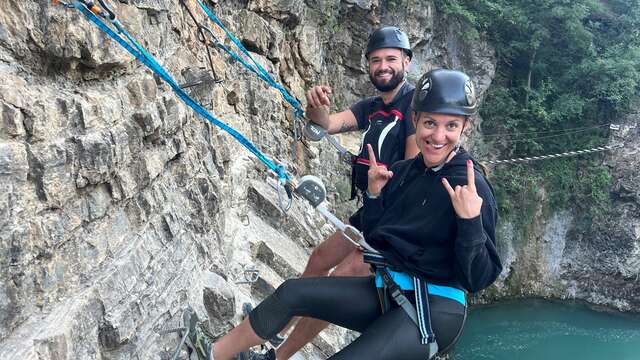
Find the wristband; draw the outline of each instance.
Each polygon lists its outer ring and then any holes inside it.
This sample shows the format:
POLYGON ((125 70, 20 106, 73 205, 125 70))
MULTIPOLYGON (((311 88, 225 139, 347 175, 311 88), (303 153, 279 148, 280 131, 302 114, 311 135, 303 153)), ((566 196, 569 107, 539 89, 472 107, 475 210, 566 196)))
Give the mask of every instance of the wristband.
POLYGON ((381 194, 375 195, 373 195, 367 190, 365 193, 367 197, 367 198, 372 199, 379 199, 381 196, 381 194))

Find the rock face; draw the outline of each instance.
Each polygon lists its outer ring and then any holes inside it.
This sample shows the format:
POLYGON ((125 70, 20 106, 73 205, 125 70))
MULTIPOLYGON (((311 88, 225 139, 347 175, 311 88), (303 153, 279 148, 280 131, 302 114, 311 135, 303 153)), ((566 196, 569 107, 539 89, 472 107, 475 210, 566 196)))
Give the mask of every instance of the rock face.
POLYGON ((640 312, 640 192, 636 185, 640 180, 640 106, 636 104, 634 112, 619 121, 619 130, 613 131, 611 144, 624 146, 606 155, 605 163, 613 174, 611 196, 613 205, 601 222, 594 224, 592 233, 585 232, 579 223, 573 226, 568 234, 561 266, 561 283, 566 290, 566 297, 584 299, 591 303, 612 307, 625 311, 640 312))
POLYGON ((562 211, 544 214, 542 205, 546 197, 544 189, 540 189, 538 196, 540 205, 529 224, 519 225, 512 221, 503 222, 499 232, 500 250, 504 265, 504 270, 498 283, 475 299, 480 303, 506 297, 542 297, 583 300, 591 304, 624 311, 640 312, 640 194, 635 186, 640 179, 640 125, 640 107, 637 103, 633 111, 618 123, 619 128, 611 132, 610 145, 623 145, 601 156, 613 177, 610 192, 612 205, 596 223, 590 223, 584 215, 562 211))
MULTIPOLYGON (((181 310, 191 304, 215 334, 221 334, 238 321, 242 302, 258 302, 285 278, 300 275, 311 248, 333 231, 311 207, 296 200, 286 217, 278 210, 276 192, 266 181, 274 177, 247 151, 223 131, 202 121, 173 94, 172 90, 77 12, 46 1, 5 0, 0 11, 0 304, 0 359, 168 359, 178 341, 177 335, 160 335, 162 329, 179 326, 181 310), (245 277, 260 272, 256 283, 247 284, 245 277)), ((432 66, 462 67, 476 79, 482 92, 489 86, 494 70, 493 52, 487 44, 465 44, 460 35, 465 30, 438 17, 431 2, 403 0, 388 6, 378 1, 274 1, 250 0, 208 4, 257 60, 300 100, 308 87, 321 82, 333 86, 337 111, 363 96, 372 94, 362 54, 368 32, 382 24, 395 24, 408 30, 416 54, 410 76, 413 80, 432 66)), ((317 174, 326 181, 337 213, 347 215, 356 205, 346 202, 348 169, 340 165, 334 152, 326 143, 295 143, 293 136, 293 115, 281 96, 222 52, 212 50, 213 70, 224 81, 216 86, 210 82, 188 88, 188 92, 216 116, 246 136, 269 155, 281 161, 292 175, 317 174)), ((158 0, 110 1, 123 25, 181 84, 211 78, 206 52, 198 40, 192 20, 179 1, 158 0)), ((343 346, 349 337, 334 328, 305 350, 305 358, 322 358, 343 346)), ((205 14, 189 2, 199 22, 206 23, 205 14)), ((209 23, 215 35, 224 40, 224 33, 209 23)))

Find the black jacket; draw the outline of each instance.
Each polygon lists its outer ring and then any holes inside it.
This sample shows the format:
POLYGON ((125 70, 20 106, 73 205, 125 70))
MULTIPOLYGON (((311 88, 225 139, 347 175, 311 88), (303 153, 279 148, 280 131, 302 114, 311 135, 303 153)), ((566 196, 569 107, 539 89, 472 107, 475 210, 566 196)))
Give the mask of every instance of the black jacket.
POLYGON ((452 187, 467 184, 466 161, 471 156, 462 148, 455 157, 436 172, 425 167, 421 153, 414 159, 398 162, 392 168, 394 175, 383 189, 379 199, 371 199, 365 196, 363 218, 363 230, 367 242, 382 253, 393 267, 432 283, 457 287, 472 292, 478 291, 492 284, 503 269, 495 245, 495 229, 497 218, 496 204, 492 189, 482 173, 476 168, 475 173, 477 193, 483 200, 481 215, 472 219, 457 218, 450 197, 442 183, 442 177, 446 177, 452 187))
POLYGON ((378 163, 382 163, 389 167, 396 162, 405 159, 405 151, 407 138, 415 133, 415 129, 410 117, 412 96, 414 92, 414 86, 405 82, 395 95, 391 102, 385 104, 381 97, 377 96, 364 99, 353 105, 350 109, 356 118, 358 124, 358 128, 364 131, 363 137, 357 160, 353 163, 352 178, 352 200, 356 195, 356 188, 363 192, 367 189, 368 154, 367 143, 372 145, 378 163))

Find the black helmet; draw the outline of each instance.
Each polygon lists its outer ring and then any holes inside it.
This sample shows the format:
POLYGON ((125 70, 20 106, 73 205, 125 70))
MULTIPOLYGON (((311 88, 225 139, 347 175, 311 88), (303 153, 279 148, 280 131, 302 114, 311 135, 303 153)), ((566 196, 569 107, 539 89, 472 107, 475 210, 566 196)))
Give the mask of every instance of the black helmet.
POLYGON ((391 26, 387 26, 375 30, 369 37, 365 55, 366 59, 372 51, 383 48, 398 48, 404 50, 411 59, 412 55, 412 52, 407 34, 400 30, 399 28, 391 26))
POLYGON ((467 75, 459 71, 443 69, 438 69, 427 72, 419 81, 414 93, 412 101, 412 109, 417 112, 428 112, 467 116, 472 115, 477 108, 477 100, 473 83, 467 75))

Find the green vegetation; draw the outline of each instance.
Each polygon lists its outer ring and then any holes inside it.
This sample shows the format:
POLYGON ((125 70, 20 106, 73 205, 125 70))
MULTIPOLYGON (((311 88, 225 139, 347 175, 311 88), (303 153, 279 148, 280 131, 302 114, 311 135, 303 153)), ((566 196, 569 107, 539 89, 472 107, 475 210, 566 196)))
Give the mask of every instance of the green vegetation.
MULTIPOLYGON (((482 128, 488 147, 502 158, 522 157, 564 152, 606 145, 609 133, 607 124, 614 123, 627 112, 640 87, 640 0, 436 0, 436 7, 451 20, 467 22, 473 30, 465 34, 467 41, 485 37, 495 46, 498 60, 496 76, 481 109, 483 120, 482 128)), ((545 200, 546 209, 571 209, 592 217, 605 215, 609 202, 610 173, 602 164, 602 154, 593 154, 585 156, 542 161, 497 167, 494 173, 502 214, 527 215, 539 200, 545 200)))

